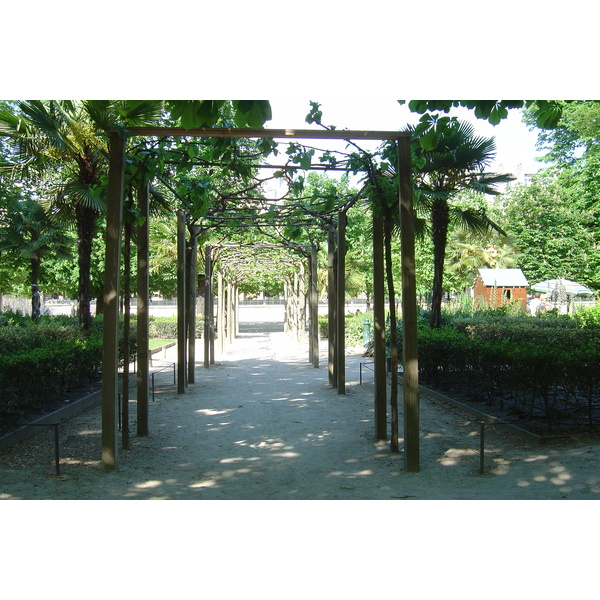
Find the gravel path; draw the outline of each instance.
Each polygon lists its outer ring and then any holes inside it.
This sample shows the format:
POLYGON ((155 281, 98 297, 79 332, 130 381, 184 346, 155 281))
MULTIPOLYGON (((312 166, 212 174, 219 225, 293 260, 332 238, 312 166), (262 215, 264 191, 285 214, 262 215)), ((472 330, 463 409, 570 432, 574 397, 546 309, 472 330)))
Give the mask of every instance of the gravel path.
POLYGON ((208 372, 199 366, 196 372, 196 383, 189 386, 185 394, 178 396, 170 372, 158 374, 156 402, 150 402, 150 436, 135 436, 135 401, 131 399, 131 447, 119 453, 119 469, 109 474, 100 469, 100 409, 94 408, 61 426, 61 477, 54 475, 52 431, 47 431, 0 453, 0 499, 137 499, 258 500, 281 499, 305 500, 348 499, 371 500, 466 499, 596 499, 600 496, 599 443, 592 441, 532 446, 508 435, 490 429, 486 437, 485 474, 479 474, 479 441, 477 424, 421 398, 421 473, 405 473, 403 453, 390 454, 388 442, 373 440, 372 372, 365 370, 363 385, 358 385, 361 355, 347 356, 347 395, 340 395, 327 384, 326 345, 321 347, 321 369, 308 365, 306 348, 289 341, 282 332, 260 333, 243 333, 208 372))

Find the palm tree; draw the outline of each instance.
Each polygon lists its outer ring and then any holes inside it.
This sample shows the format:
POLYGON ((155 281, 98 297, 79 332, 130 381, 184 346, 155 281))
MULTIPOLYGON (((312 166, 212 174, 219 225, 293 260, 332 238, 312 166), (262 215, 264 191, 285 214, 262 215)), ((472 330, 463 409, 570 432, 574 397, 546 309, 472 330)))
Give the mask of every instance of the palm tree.
POLYGON ((416 135, 414 148, 417 171, 415 175, 418 203, 416 207, 418 212, 427 214, 433 243, 434 272, 430 318, 429 323, 431 327, 439 327, 441 323, 441 308, 443 289, 444 260, 449 226, 454 223, 473 232, 482 233, 494 231, 504 234, 503 230, 488 217, 483 209, 463 208, 451 204, 452 200, 460 190, 470 189, 489 194, 500 193, 493 187, 498 183, 510 181, 512 177, 484 172, 485 168, 495 158, 495 143, 493 138, 475 136, 474 128, 470 123, 451 119, 444 128, 440 130, 440 137, 434 150, 424 150, 416 135))
POLYGON ((449 236, 446 254, 445 269, 447 273, 452 275, 460 283, 462 288, 471 288, 476 277, 479 268, 514 268, 518 262, 517 253, 509 238, 497 232, 491 234, 475 234, 463 228, 454 228, 449 236))
POLYGON ((78 241, 77 248, 79 276, 77 300, 80 323, 87 327, 91 322, 90 302, 91 298, 90 276, 92 244, 98 218, 105 209, 103 178, 107 162, 107 142, 103 133, 118 125, 139 125, 155 122, 162 113, 162 101, 41 101, 31 100, 6 105, 0 112, 0 134, 13 141, 12 154, 1 158, 0 173, 8 173, 21 178, 34 176, 51 179, 54 187, 52 204, 64 218, 75 221, 78 241))
POLYGON ((65 259, 71 259, 72 240, 63 229, 59 227, 48 210, 35 200, 30 198, 22 200, 13 197, 0 217, 0 250, 18 259, 24 259, 29 262, 32 299, 32 319, 36 321, 40 314, 40 306, 38 284, 40 267, 44 257, 49 256, 65 259))

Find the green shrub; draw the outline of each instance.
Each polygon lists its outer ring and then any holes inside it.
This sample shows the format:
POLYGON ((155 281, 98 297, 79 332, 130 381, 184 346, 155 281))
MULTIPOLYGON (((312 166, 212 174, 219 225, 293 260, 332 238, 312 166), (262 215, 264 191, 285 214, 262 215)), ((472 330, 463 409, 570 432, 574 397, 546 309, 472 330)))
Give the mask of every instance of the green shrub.
POLYGON ((345 323, 346 341, 346 345, 350 347, 363 345, 364 327, 364 322, 369 322, 369 329, 371 336, 373 331, 373 311, 368 311, 364 312, 358 312, 352 315, 346 315, 345 323))
POLYGON ((571 318, 581 327, 590 328, 600 328, 600 305, 596 305, 595 307, 583 308, 579 308, 574 311, 571 318))
MULTIPOLYGON (((490 404, 508 408, 526 419, 544 419, 548 430, 552 430, 557 422, 585 423, 591 428, 594 423, 594 405, 600 401, 600 329, 593 318, 579 319, 566 315, 535 319, 525 316, 508 317, 497 314, 475 314, 471 317, 459 316, 447 320, 445 326, 435 329, 420 325, 418 332, 418 353, 420 378, 423 383, 446 389, 456 388, 490 404)), ((402 360, 402 337, 400 324, 398 334, 398 352, 402 360)))
POLYGON ((319 337, 322 339, 328 339, 328 326, 329 324, 328 315, 318 315, 319 337))
MULTIPOLYGON (((49 403, 61 398, 62 394, 96 378, 102 363, 103 342, 102 335, 102 319, 97 317, 89 330, 81 330, 76 321, 59 318, 47 317, 36 323, 30 320, 6 319, 0 329, 0 431, 6 431, 22 422, 33 411, 43 410, 49 403)), ((130 356, 136 351, 136 328, 131 329, 130 356)), ((123 354, 123 338, 121 329, 119 346, 122 360, 123 354)))
MULTIPOLYGON (((346 315, 345 320, 345 343, 347 347, 362 346, 363 340, 364 322, 369 320, 370 326, 371 338, 373 331, 373 311, 368 311, 364 313, 358 312, 354 314, 346 315)), ((321 339, 327 339, 329 334, 328 329, 328 315, 318 315, 319 335, 321 339)))
MULTIPOLYGON (((178 335, 177 328, 177 317, 149 317, 149 338, 170 339, 177 339, 178 335)), ((199 339, 203 336, 204 320, 200 317, 196 317, 196 338, 199 339)))

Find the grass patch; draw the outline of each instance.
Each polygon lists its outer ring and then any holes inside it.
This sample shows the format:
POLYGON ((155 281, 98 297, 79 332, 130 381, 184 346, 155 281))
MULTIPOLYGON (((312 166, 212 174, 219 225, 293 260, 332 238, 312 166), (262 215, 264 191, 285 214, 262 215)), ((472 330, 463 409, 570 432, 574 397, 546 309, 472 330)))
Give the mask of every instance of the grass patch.
POLYGON ((152 350, 163 346, 176 341, 175 339, 165 339, 153 338, 149 340, 149 349, 152 350))

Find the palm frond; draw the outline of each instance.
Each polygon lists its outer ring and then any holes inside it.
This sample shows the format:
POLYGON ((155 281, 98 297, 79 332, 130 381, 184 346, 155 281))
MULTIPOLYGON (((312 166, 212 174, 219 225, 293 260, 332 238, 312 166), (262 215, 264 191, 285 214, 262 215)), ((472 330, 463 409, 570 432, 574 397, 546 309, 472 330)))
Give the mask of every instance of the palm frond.
POLYGON ((449 211, 450 219, 452 223, 461 228, 477 234, 483 234, 495 231, 505 236, 507 235, 505 231, 488 216, 485 211, 481 209, 469 208, 464 209, 456 206, 450 206, 449 211))
POLYGON ((482 173, 474 176, 470 182, 469 187, 474 190, 480 192, 492 195, 497 195, 502 193, 494 187, 502 183, 507 183, 516 179, 515 177, 509 174, 482 173))
POLYGON ((94 193, 94 189, 87 184, 76 181, 72 181, 63 186, 61 201, 68 201, 77 203, 91 209, 101 212, 105 210, 105 203, 100 196, 94 193))
POLYGON ((139 126, 154 123, 159 120, 163 113, 164 106, 162 101, 156 100, 87 100, 82 102, 83 108, 89 117, 100 130, 105 132, 118 125, 133 126, 139 126))
POLYGON ((151 185, 150 185, 149 189, 150 195, 150 206, 149 204, 150 213, 154 216, 162 214, 168 214, 171 209, 171 205, 167 197, 157 188, 151 185))
POLYGON ((118 101, 116 104, 116 110, 125 125, 134 126, 139 126, 152 123, 158 121, 163 114, 164 106, 163 101, 155 100, 128 100, 126 101, 118 101))
POLYGON ((0 109, 0 134, 7 137, 12 137, 29 133, 29 131, 26 120, 19 114, 10 110, 4 109, 0 109))
POLYGON ((82 102, 84 110, 96 126, 103 131, 107 131, 116 125, 116 119, 113 111, 112 110, 112 101, 106 100, 86 100, 82 102))
POLYGON ((63 151, 69 150, 69 143, 67 138, 61 129, 60 120, 57 116, 51 115, 42 101, 34 100, 24 101, 19 103, 19 107, 34 127, 39 131, 47 138, 51 145, 63 151))

